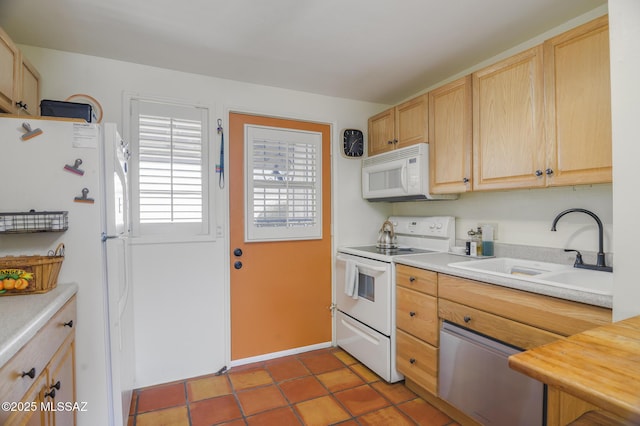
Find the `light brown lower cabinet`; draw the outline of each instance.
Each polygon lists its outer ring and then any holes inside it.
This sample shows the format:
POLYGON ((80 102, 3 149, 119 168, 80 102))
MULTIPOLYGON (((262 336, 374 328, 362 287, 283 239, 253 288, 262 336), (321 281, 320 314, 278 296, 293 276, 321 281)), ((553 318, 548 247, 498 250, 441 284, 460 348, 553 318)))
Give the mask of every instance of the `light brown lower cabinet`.
MULTIPOLYGON (((611 322, 612 318, 610 309, 598 307, 443 274, 402 265, 397 266, 397 368, 406 378, 408 384, 419 387, 418 393, 462 424, 476 424, 471 420, 438 398, 438 371, 439 341, 437 337, 441 321, 445 320, 524 349, 529 349, 611 322), (430 289, 430 295, 407 289, 407 276, 419 277, 429 273, 430 280, 437 284, 430 289)), ((547 397, 547 426, 563 426, 595 407, 550 386, 547 397)))
POLYGON ((7 404, 0 413, 0 424, 7 426, 72 426, 76 424, 77 411, 81 408, 76 401, 75 386, 75 342, 76 300, 74 296, 57 312, 47 324, 0 369, 0 401, 7 404))
POLYGON ((436 396, 437 394, 438 354, 437 348, 400 330, 397 330, 397 351, 396 368, 404 375, 411 378, 419 385, 436 396))

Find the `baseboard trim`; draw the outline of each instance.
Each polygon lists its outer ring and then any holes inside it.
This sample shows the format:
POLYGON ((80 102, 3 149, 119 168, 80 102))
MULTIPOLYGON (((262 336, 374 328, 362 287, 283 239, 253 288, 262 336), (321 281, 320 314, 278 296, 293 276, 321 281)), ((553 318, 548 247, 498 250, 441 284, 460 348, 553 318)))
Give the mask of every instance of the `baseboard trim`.
POLYGON ((290 349, 282 351, 276 352, 235 360, 230 361, 230 366, 231 368, 256 362, 265 361, 282 357, 287 356, 294 355, 306 352, 320 349, 324 349, 332 346, 332 342, 325 342, 321 343, 307 346, 290 349))

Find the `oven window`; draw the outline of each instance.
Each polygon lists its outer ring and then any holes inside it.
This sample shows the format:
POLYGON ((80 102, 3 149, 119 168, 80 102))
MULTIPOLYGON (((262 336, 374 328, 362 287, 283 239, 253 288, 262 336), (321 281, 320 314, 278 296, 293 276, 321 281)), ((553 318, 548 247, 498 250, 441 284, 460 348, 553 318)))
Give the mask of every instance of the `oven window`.
POLYGON ((366 299, 372 302, 375 302, 375 278, 371 276, 361 273, 359 273, 358 282, 358 297, 366 299))

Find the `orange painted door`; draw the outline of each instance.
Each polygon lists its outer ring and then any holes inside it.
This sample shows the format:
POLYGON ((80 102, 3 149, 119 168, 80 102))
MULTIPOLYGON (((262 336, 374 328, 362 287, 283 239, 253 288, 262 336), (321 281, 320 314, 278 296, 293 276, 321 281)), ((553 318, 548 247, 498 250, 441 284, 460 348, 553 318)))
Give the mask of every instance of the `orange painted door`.
POLYGON ((317 344, 331 341, 331 278, 332 258, 331 254, 330 125, 231 113, 229 127, 230 252, 230 271, 231 359, 235 360, 317 344), (322 239, 261 242, 245 242, 245 136, 246 125, 319 132, 322 136, 322 239), (234 253, 238 248, 243 253, 239 256, 234 253), (241 262, 241 269, 236 269, 236 262, 241 262))

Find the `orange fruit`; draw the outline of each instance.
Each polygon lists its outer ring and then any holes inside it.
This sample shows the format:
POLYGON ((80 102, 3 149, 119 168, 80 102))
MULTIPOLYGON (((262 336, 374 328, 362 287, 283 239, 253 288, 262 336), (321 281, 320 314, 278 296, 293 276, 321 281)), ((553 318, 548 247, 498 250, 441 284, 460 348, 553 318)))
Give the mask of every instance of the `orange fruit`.
POLYGON ((4 288, 4 289, 9 290, 11 290, 15 288, 15 286, 16 280, 12 278, 6 278, 3 280, 4 288))
POLYGON ((29 284, 29 283, 26 279, 22 278, 20 278, 16 280, 15 285, 15 289, 19 290, 23 290, 27 288, 29 284))

